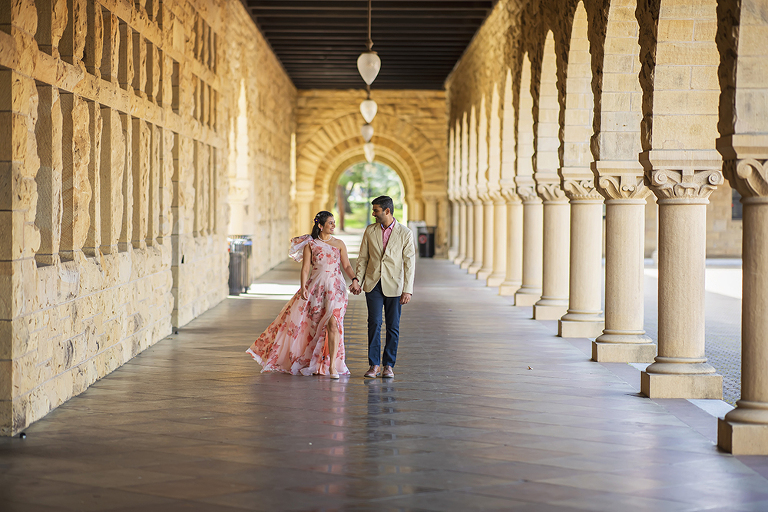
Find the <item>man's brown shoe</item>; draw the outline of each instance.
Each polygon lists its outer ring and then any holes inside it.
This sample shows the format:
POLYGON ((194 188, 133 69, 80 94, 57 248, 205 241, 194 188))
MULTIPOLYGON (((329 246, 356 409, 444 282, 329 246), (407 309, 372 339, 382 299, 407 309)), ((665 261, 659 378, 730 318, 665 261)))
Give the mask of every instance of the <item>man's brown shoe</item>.
POLYGON ((381 376, 383 377, 381 378, 394 378, 395 375, 391 366, 386 366, 383 371, 381 376))
POLYGON ((380 367, 377 365, 371 365, 369 369, 364 375, 365 378, 374 378, 378 376, 380 367))

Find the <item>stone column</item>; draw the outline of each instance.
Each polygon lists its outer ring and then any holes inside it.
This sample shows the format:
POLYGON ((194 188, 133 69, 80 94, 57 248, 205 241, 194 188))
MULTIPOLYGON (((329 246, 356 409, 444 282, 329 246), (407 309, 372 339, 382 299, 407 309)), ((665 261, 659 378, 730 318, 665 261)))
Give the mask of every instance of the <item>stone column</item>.
POLYGON ((494 219, 493 223, 494 229, 492 238, 493 258, 493 271, 488 277, 486 282, 487 286, 494 287, 499 287, 504 280, 506 275, 506 264, 508 244, 507 243, 507 211, 506 200, 498 192, 494 198, 493 207, 493 211, 494 219))
POLYGON ((499 294, 503 296, 513 296, 521 288, 523 278, 523 204, 514 188, 501 190, 506 201, 506 220, 505 227, 507 231, 506 240, 506 246, 505 275, 504 280, 499 287, 499 294))
POLYGON ((460 226, 459 203, 456 198, 450 198, 451 218, 451 227, 450 246, 448 254, 448 260, 454 261, 459 253, 459 231, 460 226))
POLYGON ((459 216, 458 229, 458 253, 454 259, 453 263, 460 266, 466 257, 467 233, 467 209, 466 204, 463 198, 459 197, 457 203, 457 207, 459 216))
POLYGON ((717 374, 705 357, 704 313, 705 309, 706 207, 709 195, 723 180, 719 158, 712 158, 711 152, 686 152, 679 158, 679 151, 654 151, 642 153, 641 158, 653 169, 648 172, 652 190, 657 197, 659 206, 658 321, 658 357, 641 375, 641 392, 651 398, 699 398, 722 399, 722 376, 717 374))
POLYGON ((602 334, 592 344, 592 360, 600 362, 652 362, 656 354, 656 346, 644 332, 644 269, 643 254, 645 230, 645 216, 646 198, 651 193, 645 183, 642 168, 636 161, 603 161, 592 164, 598 177, 598 190, 606 198, 605 327, 602 334))
POLYGON ((571 214, 569 310, 559 321, 558 334, 563 337, 582 337, 593 338, 599 335, 604 327, 604 320, 602 316, 601 303, 602 219, 603 198, 596 190, 593 176, 567 179, 564 183, 565 191, 570 201, 571 214))
POLYGON ((475 244, 474 243, 474 214, 475 210, 473 201, 469 197, 465 200, 466 210, 466 237, 465 257, 460 266, 461 269, 468 269, 473 262, 475 244))
POLYGON ((516 180, 518 185, 518 195, 522 198, 523 210, 523 255, 522 284, 515 294, 515 306, 533 306, 541 298, 542 288, 542 259, 543 237, 543 211, 541 199, 535 193, 533 189, 533 181, 531 177, 520 177, 516 180))
POLYGON ((494 239, 495 232, 494 223, 495 218, 494 213, 494 205, 492 197, 488 194, 484 194, 482 203, 483 215, 483 252, 482 265, 477 274, 477 279, 486 281, 493 271, 494 239))
POLYGON ((483 258, 484 240, 483 242, 484 215, 483 202, 478 196, 472 199, 472 216, 473 220, 472 225, 472 260, 467 269, 469 274, 476 275, 482 266, 483 258))
POLYGON ((534 306, 533 318, 541 320, 556 320, 566 314, 568 308, 569 242, 569 235, 570 213, 566 197, 559 183, 545 182, 538 182, 536 191, 543 201, 543 260, 542 293, 541 297, 534 306))
POLYGON ((743 214, 742 270, 743 274, 741 396, 734 409, 718 422, 718 446, 735 455, 768 455, 768 358, 768 137, 762 134, 755 136, 736 135, 719 139, 718 144, 726 160, 724 168, 729 181, 742 194, 743 214))

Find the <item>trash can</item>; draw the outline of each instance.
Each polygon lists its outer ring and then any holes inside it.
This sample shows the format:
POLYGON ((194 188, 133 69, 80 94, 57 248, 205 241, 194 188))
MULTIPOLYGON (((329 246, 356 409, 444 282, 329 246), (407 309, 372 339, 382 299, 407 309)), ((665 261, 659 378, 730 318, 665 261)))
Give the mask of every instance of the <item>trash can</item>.
POLYGON ((430 258, 434 257, 434 242, 435 226, 420 226, 418 229, 418 238, 419 256, 430 258))
POLYGON ((233 265, 230 258, 230 288, 233 289, 231 284, 235 281, 239 283, 240 293, 246 293, 251 283, 250 270, 250 258, 252 254, 252 237, 249 235, 230 235, 228 238, 230 254, 240 254, 242 261, 238 264, 233 265), (238 274, 233 275, 234 271, 238 274))
POLYGON ((244 254, 237 252, 229 252, 229 294, 236 296, 243 292, 243 263, 245 260, 244 254))

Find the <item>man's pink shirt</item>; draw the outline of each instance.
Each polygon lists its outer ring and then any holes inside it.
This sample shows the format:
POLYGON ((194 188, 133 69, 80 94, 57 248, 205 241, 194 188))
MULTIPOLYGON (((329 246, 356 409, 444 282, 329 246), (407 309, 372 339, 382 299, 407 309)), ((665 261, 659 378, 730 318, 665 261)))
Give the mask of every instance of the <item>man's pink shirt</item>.
POLYGON ((396 221, 394 218, 393 221, 387 228, 382 227, 382 237, 383 251, 385 251, 391 234, 396 221))

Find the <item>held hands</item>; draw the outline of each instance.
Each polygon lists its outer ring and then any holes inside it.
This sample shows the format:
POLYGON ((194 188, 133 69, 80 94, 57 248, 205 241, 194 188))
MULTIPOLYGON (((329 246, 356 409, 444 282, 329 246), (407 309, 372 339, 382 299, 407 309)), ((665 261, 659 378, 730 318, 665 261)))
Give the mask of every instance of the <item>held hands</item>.
POLYGON ((358 295, 361 293, 362 289, 358 281, 357 280, 353 280, 351 285, 350 285, 349 289, 354 295, 358 295))
POLYGON ((400 304, 403 305, 407 304, 411 301, 412 294, 403 292, 401 295, 400 300, 400 304))

